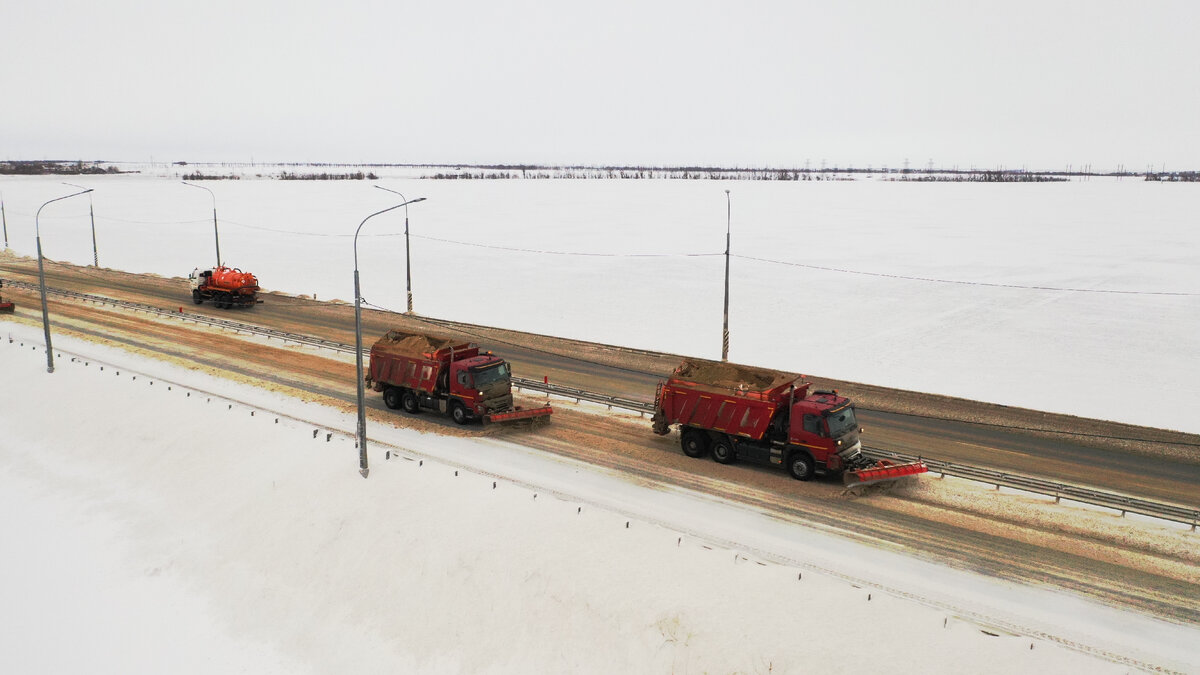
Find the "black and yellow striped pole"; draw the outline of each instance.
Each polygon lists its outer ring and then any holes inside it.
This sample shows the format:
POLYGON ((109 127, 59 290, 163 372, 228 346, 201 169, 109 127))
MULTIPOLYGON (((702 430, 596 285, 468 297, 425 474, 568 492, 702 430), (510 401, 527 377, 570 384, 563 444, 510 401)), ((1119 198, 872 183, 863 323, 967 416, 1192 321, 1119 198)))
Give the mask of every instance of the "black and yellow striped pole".
POLYGON ((722 350, 722 361, 728 361, 729 344, 730 340, 729 333, 729 290, 730 268, 730 221, 731 211, 730 190, 725 190, 727 201, 727 243, 725 253, 725 275, 724 298, 724 316, 722 350))

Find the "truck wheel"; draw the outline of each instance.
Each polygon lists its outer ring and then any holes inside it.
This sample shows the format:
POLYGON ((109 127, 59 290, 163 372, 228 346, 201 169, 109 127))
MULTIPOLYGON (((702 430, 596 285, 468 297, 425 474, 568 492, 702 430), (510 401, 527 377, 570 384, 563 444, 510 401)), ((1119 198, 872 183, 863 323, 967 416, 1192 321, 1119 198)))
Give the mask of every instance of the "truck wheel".
POLYGON ((688 457, 695 458, 701 458, 708 452, 709 438, 702 432, 690 429, 682 432, 681 437, 681 444, 683 451, 688 457))
POLYGON ((203 300, 200 291, 196 290, 192 290, 192 297, 194 304, 202 304, 203 300))
POLYGON ((419 411, 419 405, 415 394, 410 390, 405 390, 401 396, 401 404, 404 411, 411 414, 417 414, 419 411))
POLYGON ((722 439, 715 442, 712 447, 712 456, 715 461, 722 464, 732 464, 736 459, 732 443, 727 439, 722 439))
POLYGON ((451 403, 451 415, 456 424, 463 425, 467 424, 470 420, 466 409, 462 403, 456 401, 451 403))
POLYGON ((808 481, 813 477, 815 469, 815 462, 807 452, 797 451, 792 453, 788 460, 788 469, 793 478, 803 481, 808 481))
POLYGON ((393 387, 390 387, 384 390, 383 396, 384 404, 390 409, 398 409, 402 403, 402 396, 399 390, 393 387))

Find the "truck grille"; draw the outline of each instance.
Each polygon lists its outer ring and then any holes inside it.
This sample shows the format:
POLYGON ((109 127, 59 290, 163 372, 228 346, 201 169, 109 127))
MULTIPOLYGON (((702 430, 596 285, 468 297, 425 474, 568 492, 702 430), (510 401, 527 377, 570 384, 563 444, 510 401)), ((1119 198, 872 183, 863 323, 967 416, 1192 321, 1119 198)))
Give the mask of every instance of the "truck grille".
POLYGON ((501 396, 485 400, 482 402, 487 412, 500 412, 510 410, 513 404, 513 398, 511 392, 501 396))

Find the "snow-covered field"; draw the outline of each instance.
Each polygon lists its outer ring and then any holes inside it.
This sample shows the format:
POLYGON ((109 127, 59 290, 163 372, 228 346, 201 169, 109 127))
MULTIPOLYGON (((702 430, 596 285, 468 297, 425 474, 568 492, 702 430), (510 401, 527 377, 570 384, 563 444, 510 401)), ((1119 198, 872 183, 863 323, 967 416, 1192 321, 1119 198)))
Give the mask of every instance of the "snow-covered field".
POLYGON ((0 326, 0 514, 5 553, 0 562, 0 671, 18 673, 252 672, 593 673, 1119 672, 1148 664, 1200 673, 1200 633, 1052 593, 945 569, 854 544, 817 530, 784 524, 697 493, 656 491, 600 469, 544 455, 495 439, 446 438, 372 424, 372 473, 366 482, 358 476, 352 416, 58 334, 55 374, 46 374, 39 327, 2 322, 0 326), (386 461, 388 447, 404 449, 386 461))
MULTIPOLYGON (((1200 433, 1200 339, 1200 204, 1193 185, 1109 179, 1031 184, 633 180, 420 180, 434 170, 394 169, 376 181, 205 180, 216 196, 222 257, 227 264, 255 272, 266 289, 353 301, 353 233, 366 216, 399 202, 396 196, 372 187, 375 183, 427 201, 407 207, 412 238, 412 272, 416 312, 445 318, 706 357, 720 357, 724 260, 725 248, 726 194, 731 189, 734 255, 731 277, 731 360, 817 375, 1200 433), (1119 392, 1133 389, 1153 394, 1154 405, 1137 405, 1119 392)), ((72 178, 95 193, 46 206, 39 220, 46 257, 83 264, 93 261, 88 198, 93 200, 101 266, 177 277, 215 261, 211 196, 176 177, 188 167, 142 167, 148 174, 72 178)), ((368 220, 358 239, 359 266, 366 302, 391 309, 405 309, 404 208, 368 220)), ((73 190, 54 177, 2 177, 10 246, 21 254, 35 255, 34 216, 42 202, 73 190)))
MULTIPOLYGON (((223 261, 257 274, 266 289, 353 301, 353 233, 366 216, 399 202, 374 183, 428 200, 408 207, 416 312, 452 319, 706 357, 720 356, 724 259, 725 249, 726 193, 731 190, 734 255, 731 277, 731 359, 779 369, 1200 433, 1200 272, 1200 207, 1195 184, 1163 184, 1114 179, 1028 184, 662 180, 421 180, 438 169, 376 169, 380 181, 278 181, 251 177, 279 167, 215 167, 205 173, 247 173, 248 179, 203 182, 215 193, 223 261)), ((92 254, 88 198, 93 200, 101 266, 178 277, 215 261, 211 196, 178 180, 190 167, 157 166, 137 175, 70 178, 96 192, 47 206, 39 217, 44 251, 51 258, 90 265, 92 254)), ((357 242, 364 297, 371 305, 404 310, 404 212, 401 208, 367 221, 357 242)), ((34 216, 42 202, 72 191, 56 177, 0 177, 11 248, 34 256, 34 216)))

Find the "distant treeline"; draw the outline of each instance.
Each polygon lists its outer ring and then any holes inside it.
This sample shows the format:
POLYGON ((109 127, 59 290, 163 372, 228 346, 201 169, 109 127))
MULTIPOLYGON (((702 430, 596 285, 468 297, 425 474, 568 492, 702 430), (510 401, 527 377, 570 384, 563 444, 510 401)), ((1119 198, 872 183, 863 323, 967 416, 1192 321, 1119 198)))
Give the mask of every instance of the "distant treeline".
POLYGON ((199 181, 206 180, 240 180, 242 176, 235 174, 216 175, 214 174, 204 174, 198 171, 196 172, 182 175, 183 180, 199 181))
POLYGON ((0 175, 70 175, 93 174, 117 174, 124 173, 114 166, 100 167, 98 162, 68 161, 6 161, 0 163, 0 175))
POLYGON ((717 180, 757 180, 802 181, 852 180, 847 176, 829 172, 823 173, 792 170, 666 169, 610 169, 600 168, 528 169, 516 169, 440 172, 420 176, 427 179, 442 180, 575 179, 615 179, 636 180, 640 179, 717 180))
POLYGON ((366 173, 360 171, 356 172, 339 174, 323 173, 316 174, 298 173, 292 173, 285 171, 279 175, 279 180, 375 180, 379 177, 372 172, 366 173))
POLYGON ((1062 176, 1031 173, 1012 173, 997 171, 986 171, 984 172, 971 173, 924 175, 904 175, 888 179, 896 181, 928 182, 1066 182, 1070 179, 1062 176))
POLYGON ((1144 177, 1146 181, 1175 182, 1200 182, 1200 172, 1177 172, 1173 173, 1166 173, 1148 174, 1144 177))

